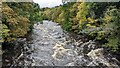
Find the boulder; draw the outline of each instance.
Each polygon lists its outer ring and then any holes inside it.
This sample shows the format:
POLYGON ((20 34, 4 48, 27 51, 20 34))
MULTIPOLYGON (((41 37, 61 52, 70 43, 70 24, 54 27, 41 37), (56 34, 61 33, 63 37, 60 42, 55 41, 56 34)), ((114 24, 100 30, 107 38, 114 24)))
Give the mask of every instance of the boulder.
POLYGON ((106 55, 103 48, 97 48, 99 49, 92 50, 86 55, 89 56, 91 58, 92 62, 87 65, 90 66, 95 66, 93 65, 98 66, 106 66, 110 67, 111 66, 115 66, 117 68, 118 67, 119 68, 118 63, 118 61, 114 60, 111 62, 112 58, 111 56, 108 56, 107 52, 106 55))

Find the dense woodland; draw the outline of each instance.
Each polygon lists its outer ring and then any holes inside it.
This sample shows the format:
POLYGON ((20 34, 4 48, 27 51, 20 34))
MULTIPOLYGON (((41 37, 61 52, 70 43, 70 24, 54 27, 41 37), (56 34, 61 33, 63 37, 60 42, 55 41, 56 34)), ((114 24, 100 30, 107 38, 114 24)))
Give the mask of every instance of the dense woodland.
POLYGON ((18 2, 20 3, 10 2, 10 3, 8 2, 6 3, 2 3, 2 31, 1 29, 0 33, 2 33, 2 39, 0 41, 3 42, 8 42, 15 41, 17 38, 24 37, 30 32, 34 24, 35 23, 42 20, 41 17, 40 8, 38 4, 28 2, 24 3, 20 2, 22 3, 18 2))
POLYGON ((71 32, 73 32, 79 34, 87 35, 89 39, 101 41, 102 45, 107 48, 114 52, 119 52, 120 46, 120 41, 119 43, 120 37, 120 2, 115 2, 111 3, 109 2, 105 3, 100 3, 84 2, 68 2, 63 5, 52 8, 45 8, 41 9, 41 10, 43 14, 43 18, 46 20, 51 20, 58 23, 62 26, 64 30, 71 32))
POLYGON ((102 45, 105 47, 110 48, 111 51, 115 52, 119 52, 120 48, 120 10, 120 2, 116 2, 112 3, 108 2, 109 3, 101 3, 83 2, 68 2, 70 3, 66 3, 63 5, 52 8, 44 8, 40 9, 39 5, 34 3, 3 3, 2 8, 2 25, 0 33, 2 33, 2 38, 0 41, 1 42, 7 43, 8 42, 15 41, 17 38, 26 37, 26 35, 30 32, 33 27, 34 23, 44 20, 51 20, 58 23, 62 26, 65 31, 72 32, 79 34, 87 35, 89 39, 96 40, 98 40, 104 42, 102 45))

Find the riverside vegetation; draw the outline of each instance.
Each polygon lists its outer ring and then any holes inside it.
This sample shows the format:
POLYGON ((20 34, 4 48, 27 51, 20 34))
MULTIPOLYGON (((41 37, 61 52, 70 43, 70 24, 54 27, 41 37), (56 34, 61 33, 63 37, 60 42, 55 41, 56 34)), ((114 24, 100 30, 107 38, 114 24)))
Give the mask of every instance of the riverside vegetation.
POLYGON ((4 2, 2 5, 2 27, 0 27, 1 31, 0 32, 2 34, 1 37, 0 42, 3 43, 3 48, 8 47, 15 47, 16 44, 9 44, 14 41, 15 41, 19 38, 24 38, 31 33, 34 24, 43 20, 49 20, 55 22, 56 22, 61 25, 64 30, 70 33, 76 33, 73 35, 80 35, 85 36, 90 40, 99 41, 99 44, 104 46, 103 47, 107 50, 110 51, 115 54, 118 54, 119 57, 120 47, 120 8, 120 2, 112 2, 114 3, 108 2, 104 3, 86 2, 71 2, 65 3, 62 5, 51 8, 41 8, 40 10, 40 6, 38 4, 34 3, 29 3, 31 2, 25 3, 12 3, 14 2, 6 3, 4 2))
POLYGON ((72 3, 68 2, 70 3, 66 3, 63 5, 52 8, 44 8, 42 9, 43 13, 43 19, 50 20, 51 20, 58 23, 62 26, 64 30, 72 32, 79 34, 83 34, 87 35, 89 39, 94 39, 100 41, 102 41, 100 42, 104 44, 102 45, 108 48, 113 52, 119 52, 120 48, 119 39, 120 41, 120 2, 111 3, 111 2, 98 3, 84 2, 78 3, 70 2, 72 3))
POLYGON ((38 4, 34 3, 28 3, 30 2, 26 3, 28 2, 24 3, 14 3, 16 2, 11 3, 7 2, 8 3, 3 2, 5 3, 2 3, 2 25, 0 33, 2 33, 2 39, 0 39, 0 42, 8 42, 15 41, 17 38, 21 37, 25 37, 28 32, 30 32, 34 23, 42 20, 41 18, 41 14, 39 10, 40 10, 40 8, 38 4))
MULTIPOLYGON (((12 51, 13 49, 17 49, 13 47, 20 46, 18 47, 22 46, 20 45, 17 46, 15 43, 18 38, 24 38, 26 37, 28 33, 30 33, 33 27, 34 23, 39 22, 37 21, 42 21, 40 10, 40 8, 38 4, 30 2, 15 2, 17 3, 13 2, 4 2, 0 5, 2 5, 1 12, 2 10, 2 21, 1 19, 2 23, 0 25, 0 43, 2 43, 2 45, 1 44, 0 46, 2 46, 3 53, 3 62, 5 59, 4 60, 5 56, 7 56, 11 57, 7 54, 8 55, 4 54, 4 52, 6 53, 12 51)), ((20 49, 18 49, 19 51, 20 53, 20 49)), ((16 52, 18 51, 13 51, 16 52)))

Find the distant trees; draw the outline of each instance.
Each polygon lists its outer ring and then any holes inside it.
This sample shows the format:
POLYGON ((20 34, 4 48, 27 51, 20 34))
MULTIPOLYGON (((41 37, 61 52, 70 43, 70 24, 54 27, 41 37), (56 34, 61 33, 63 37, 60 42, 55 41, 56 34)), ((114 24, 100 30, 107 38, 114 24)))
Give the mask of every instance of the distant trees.
POLYGON ((120 8, 119 8, 120 6, 118 2, 111 3, 109 2, 103 3, 81 2, 77 3, 73 2, 75 3, 69 2, 67 4, 67 0, 63 0, 64 5, 53 8, 45 8, 47 9, 43 11, 44 17, 44 19, 46 19, 54 21, 61 24, 64 30, 68 31, 72 31, 79 34, 87 34, 90 38, 91 39, 101 40, 99 41, 107 40, 108 42, 109 43, 105 42, 103 43, 106 43, 105 46, 110 48, 114 51, 118 49, 119 45, 118 46, 119 41, 118 43, 119 37, 117 36, 120 36, 120 25, 118 24, 119 22, 119 18, 120 8))
POLYGON ((110 47, 111 47, 113 51, 115 51, 119 48, 120 44, 119 45, 120 41, 119 42, 120 38, 120 10, 118 9, 114 6, 110 6, 107 10, 104 15, 104 23, 103 24, 106 29, 106 32, 109 33, 108 42, 110 42, 105 44, 110 47))

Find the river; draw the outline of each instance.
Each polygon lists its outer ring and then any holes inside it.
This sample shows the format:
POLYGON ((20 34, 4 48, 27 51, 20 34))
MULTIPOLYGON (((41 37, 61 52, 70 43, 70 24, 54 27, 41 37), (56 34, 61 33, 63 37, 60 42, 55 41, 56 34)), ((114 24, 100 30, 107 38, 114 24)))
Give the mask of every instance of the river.
POLYGON ((21 53, 16 57, 18 58, 14 58, 13 63, 6 66, 10 66, 42 66, 112 66, 120 68, 119 67, 119 61, 108 52, 103 49, 105 48, 103 48, 93 40, 89 40, 84 42, 80 39, 78 40, 77 38, 77 40, 68 33, 64 31, 63 30, 60 25, 51 21, 44 20, 43 23, 39 22, 36 24, 34 26, 32 33, 27 36, 29 37, 23 40, 24 43, 22 45, 24 46, 21 53))

